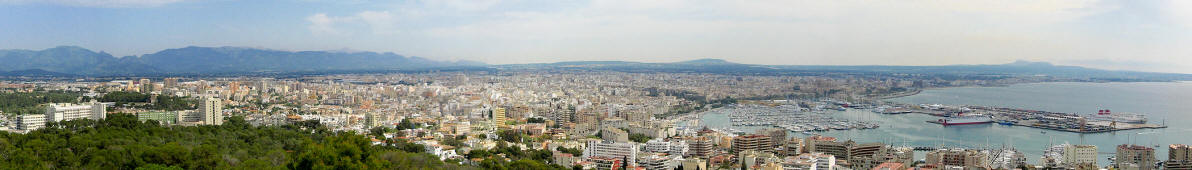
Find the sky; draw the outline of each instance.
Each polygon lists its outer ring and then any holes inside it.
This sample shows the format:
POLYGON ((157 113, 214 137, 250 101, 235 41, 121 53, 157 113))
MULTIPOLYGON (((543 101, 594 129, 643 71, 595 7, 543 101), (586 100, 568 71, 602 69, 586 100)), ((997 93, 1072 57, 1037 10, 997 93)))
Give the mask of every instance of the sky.
POLYGON ((172 48, 191 46, 236 46, 295 51, 314 50, 341 50, 387 52, 447 61, 468 60, 499 64, 610 60, 649 62, 672 62, 705 58, 717 58, 739 63, 786 65, 917 65, 1000 64, 1024 60, 1116 70, 1192 73, 1192 1, 1006 0, 692 0, 433 0, 385 1, 349 0, 0 0, 0 49, 42 49, 65 45, 78 46, 119 56, 135 56, 172 48))

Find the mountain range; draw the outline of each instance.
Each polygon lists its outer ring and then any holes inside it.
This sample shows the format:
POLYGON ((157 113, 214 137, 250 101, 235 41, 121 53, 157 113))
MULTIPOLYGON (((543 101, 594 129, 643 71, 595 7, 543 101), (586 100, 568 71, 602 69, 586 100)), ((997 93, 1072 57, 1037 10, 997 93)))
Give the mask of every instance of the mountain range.
POLYGON ((229 75, 267 73, 290 74, 361 73, 438 70, 480 70, 484 71, 515 70, 553 70, 645 72, 702 73, 764 75, 835 75, 846 74, 891 75, 904 76, 908 75, 953 76, 1047 76, 1072 79, 1114 81, 1159 81, 1192 80, 1192 75, 1188 74, 1103 70, 1073 66, 1059 66, 1048 63, 1020 61, 1006 64, 983 65, 906 66, 861 65, 847 66, 815 65, 762 65, 734 63, 719 59, 704 59, 666 63, 654 63, 619 61, 579 61, 547 63, 492 65, 471 61, 441 61, 418 57, 409 57, 390 53, 336 51, 288 51, 235 47, 188 47, 164 50, 139 56, 114 57, 106 52, 98 52, 75 46, 60 46, 39 51, 29 50, 0 50, 0 76, 68 77, 73 76, 136 76, 159 75, 229 75))
POLYGON ((104 52, 97 52, 74 46, 60 46, 39 51, 29 50, 0 50, 0 71, 9 72, 44 72, 90 76, 106 76, 164 74, 202 74, 225 73, 280 72, 338 71, 345 70, 393 70, 434 68, 458 66, 480 66, 485 64, 479 62, 463 61, 452 62, 431 60, 419 57, 410 57, 389 53, 318 51, 296 51, 298 52, 238 47, 189 47, 165 50, 139 56, 116 57, 104 52))
POLYGON ((1012 63, 988 65, 954 65, 932 66, 898 66, 876 65, 765 65, 743 64, 730 62, 720 59, 700 59, 696 60, 667 63, 651 63, 616 61, 581 61, 550 63, 498 65, 493 67, 509 70, 587 70, 635 72, 709 73, 748 75, 790 75, 835 76, 851 75, 938 78, 949 79, 963 77, 975 79, 1018 77, 1035 77, 1042 76, 1079 81, 1187 81, 1192 80, 1192 74, 1141 72, 1135 71, 1120 71, 1095 69, 1076 66, 1061 66, 1043 62, 1016 61, 1012 63))

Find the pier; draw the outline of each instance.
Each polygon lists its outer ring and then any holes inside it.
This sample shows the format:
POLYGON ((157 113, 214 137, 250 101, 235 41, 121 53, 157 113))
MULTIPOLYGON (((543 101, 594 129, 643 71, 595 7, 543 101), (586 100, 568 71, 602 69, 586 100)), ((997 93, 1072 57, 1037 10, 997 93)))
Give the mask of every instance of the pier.
MULTIPOLYGON (((899 105, 900 108, 908 108, 910 113, 917 113, 930 115, 940 117, 946 117, 952 114, 960 112, 982 114, 992 116, 994 121, 989 123, 1004 122, 1009 123, 999 125, 1010 126, 1020 126, 1048 130, 1087 134, 1096 133, 1102 133, 1129 130, 1168 128, 1166 125, 1155 124, 1151 124, 1143 122, 1133 122, 1110 120, 1096 120, 1090 119, 1088 115, 1024 109, 981 106, 956 106, 929 108, 913 105, 899 105)), ((936 121, 927 121, 925 122, 936 124, 943 124, 936 121)))

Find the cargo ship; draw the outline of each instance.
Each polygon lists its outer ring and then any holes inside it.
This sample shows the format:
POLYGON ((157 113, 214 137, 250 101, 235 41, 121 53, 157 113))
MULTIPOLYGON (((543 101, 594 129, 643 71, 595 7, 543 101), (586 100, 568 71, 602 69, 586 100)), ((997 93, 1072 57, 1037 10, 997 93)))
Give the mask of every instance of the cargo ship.
POLYGON ((976 124, 980 124, 993 123, 991 116, 985 115, 967 115, 960 113, 955 116, 939 119, 937 123, 947 126, 948 125, 961 125, 976 124))

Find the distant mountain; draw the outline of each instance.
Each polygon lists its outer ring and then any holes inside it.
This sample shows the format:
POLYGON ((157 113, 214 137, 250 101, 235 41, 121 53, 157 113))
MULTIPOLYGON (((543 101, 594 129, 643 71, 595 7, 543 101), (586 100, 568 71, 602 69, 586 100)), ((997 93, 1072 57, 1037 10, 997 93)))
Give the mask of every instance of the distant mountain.
POLYGON ((21 70, 5 72, 0 72, 0 76, 17 77, 75 77, 79 75, 77 75, 62 73, 54 72, 38 69, 33 69, 29 70, 21 70))
POLYGON ((0 71, 9 71, 38 69, 50 72, 94 76, 165 74, 197 74, 259 72, 304 72, 370 70, 402 70, 465 66, 483 66, 483 63, 471 61, 443 62, 419 57, 408 57, 390 53, 359 52, 305 51, 292 52, 287 51, 233 47, 189 47, 165 50, 150 54, 117 58, 103 52, 96 52, 76 46, 62 46, 39 51, 25 50, 0 50, 0 71))
POLYGON ((696 60, 691 60, 687 61, 675 62, 675 64, 687 64, 706 65, 735 65, 740 63, 734 63, 721 59, 698 59, 696 60))
POLYGON ((1016 61, 1012 63, 992 65, 955 65, 933 66, 834 66, 812 65, 802 65, 770 66, 779 69, 809 71, 865 72, 878 73, 916 74, 921 75, 993 75, 1016 76, 1049 76, 1062 78, 1117 81, 1160 81, 1183 80, 1192 80, 1192 74, 1163 73, 1128 71, 1118 71, 1095 69, 1076 66, 1060 66, 1045 62, 1016 61))
POLYGON ((741 73, 764 72, 778 71, 771 68, 766 68, 761 66, 735 63, 728 62, 720 59, 701 59, 670 63, 650 63, 638 62, 616 61, 580 61, 549 63, 523 64, 516 64, 493 66, 495 67, 508 70, 525 69, 533 69, 538 70, 547 69, 570 70, 589 70, 610 71, 633 72, 658 72, 681 73, 741 73))
POLYGON ((167 72, 182 73, 209 73, 232 72, 286 72, 309 71, 338 70, 379 70, 402 69, 416 69, 479 64, 474 62, 448 62, 436 61, 418 57, 408 57, 391 53, 357 52, 301 51, 296 52, 234 47, 220 47, 216 48, 204 47, 187 47, 176 49, 169 49, 150 54, 143 55, 135 59, 136 62, 157 67, 167 72))
POLYGON ((699 73, 754 75, 807 75, 830 76, 860 75, 875 76, 902 76, 943 78, 972 77, 999 78, 1021 76, 1042 76, 1091 81, 1155 81, 1192 80, 1192 75, 1186 74, 1102 70, 1073 66, 1059 66, 1044 62, 1017 61, 1013 63, 993 65, 900 66, 884 66, 764 65, 742 64, 719 59, 704 59, 667 63, 655 63, 616 61, 581 61, 550 63, 493 65, 470 61, 445 62, 418 57, 409 57, 391 53, 380 53, 348 50, 326 51, 288 51, 235 47, 189 47, 164 50, 150 54, 117 58, 104 52, 97 52, 74 46, 62 46, 38 51, 28 50, 0 50, 0 76, 55 76, 60 77, 83 76, 206 75, 276 75, 280 74, 303 75, 349 73, 380 73, 398 71, 451 70, 486 71, 513 70, 537 70, 552 71, 557 70, 641 72, 699 73))
POLYGON ((924 75, 934 77, 1003 77, 1026 76, 1048 76, 1060 78, 1094 81, 1157 81, 1192 80, 1192 75, 1187 74, 1100 70, 1075 66, 1059 66, 1044 62, 1017 61, 1013 63, 993 65, 956 65, 934 66, 892 66, 870 65, 837 66, 823 65, 758 65, 734 63, 718 59, 700 59, 695 60, 667 63, 650 63, 615 61, 591 61, 527 64, 500 65, 495 67, 506 69, 545 69, 596 70, 630 72, 682 72, 715 73, 752 75, 829 75, 852 74, 877 75, 894 75, 905 76, 924 75))
POLYGON ((34 69, 52 72, 88 75, 101 75, 131 73, 150 72, 156 72, 157 70, 151 67, 137 63, 122 62, 109 54, 102 52, 96 52, 82 48, 73 46, 61 46, 39 51, 25 50, 0 50, 0 71, 34 70, 34 69))

